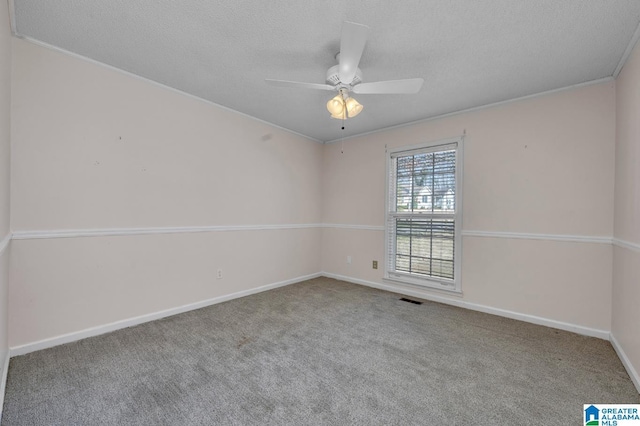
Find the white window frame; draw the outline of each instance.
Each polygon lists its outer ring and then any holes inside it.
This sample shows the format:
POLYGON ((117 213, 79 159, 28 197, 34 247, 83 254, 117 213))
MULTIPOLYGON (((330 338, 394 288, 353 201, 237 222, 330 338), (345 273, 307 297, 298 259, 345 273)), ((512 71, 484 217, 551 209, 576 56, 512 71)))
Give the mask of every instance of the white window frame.
MULTIPOLYGON (((461 288, 462 218, 462 204, 464 137, 457 137, 408 146, 386 149, 385 234, 385 246, 384 279, 393 282, 443 290, 456 293, 462 293, 461 288), (395 258, 395 242, 391 241, 393 233, 390 229, 390 216, 394 215, 396 204, 391 201, 395 199, 395 179, 391 175, 394 158, 398 156, 409 155, 421 150, 436 150, 440 146, 444 147, 456 144, 456 152, 455 177, 456 181, 454 221, 455 225, 454 240, 454 280, 435 277, 423 277, 413 274, 390 270, 391 260, 395 258)), ((416 215, 429 215, 431 214, 417 212, 416 215)))

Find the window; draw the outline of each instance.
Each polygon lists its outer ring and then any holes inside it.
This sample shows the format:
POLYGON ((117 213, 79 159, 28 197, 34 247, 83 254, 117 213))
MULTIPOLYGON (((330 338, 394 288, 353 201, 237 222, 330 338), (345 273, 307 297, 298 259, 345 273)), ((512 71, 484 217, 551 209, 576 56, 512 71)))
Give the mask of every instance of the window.
POLYGON ((386 220, 386 263, 385 278, 401 282, 456 291, 460 291, 460 265, 461 191, 462 137, 414 147, 397 149, 389 151, 388 164, 388 196, 386 220))

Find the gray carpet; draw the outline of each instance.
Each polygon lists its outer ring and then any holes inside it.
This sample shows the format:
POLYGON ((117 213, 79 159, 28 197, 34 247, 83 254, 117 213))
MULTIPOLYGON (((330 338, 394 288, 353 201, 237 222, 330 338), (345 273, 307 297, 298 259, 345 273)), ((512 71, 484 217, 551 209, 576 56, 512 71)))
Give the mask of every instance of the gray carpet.
POLYGON ((640 398, 609 342, 431 302, 417 305, 401 301, 399 295, 330 279, 320 278, 15 358, 10 363, 2 425, 352 425, 419 425, 438 424, 557 425, 582 424, 582 403, 640 403, 640 398))

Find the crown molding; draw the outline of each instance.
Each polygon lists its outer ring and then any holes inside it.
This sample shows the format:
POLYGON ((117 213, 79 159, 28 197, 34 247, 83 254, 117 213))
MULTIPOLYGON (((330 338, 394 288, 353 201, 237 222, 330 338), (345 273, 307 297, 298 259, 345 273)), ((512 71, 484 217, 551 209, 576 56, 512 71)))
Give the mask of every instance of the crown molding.
POLYGON ((602 78, 550 90, 497 102, 478 106, 456 111, 401 124, 391 126, 342 138, 335 139, 330 141, 324 142, 324 144, 331 144, 361 137, 407 127, 421 124, 454 116, 502 106, 522 101, 550 95, 588 86, 614 81, 614 77, 609 76, 602 78))
POLYGON ((281 130, 313 142, 322 144, 322 141, 286 128, 277 125, 258 118, 211 101, 155 81, 96 60, 64 49, 18 33, 14 33, 15 37, 41 47, 90 63, 121 74, 147 83, 151 85, 186 97, 223 110, 229 112, 231 112, 269 126, 273 128, 281 130))
POLYGON ((17 36, 16 20, 15 13, 15 1, 13 0, 7 0, 9 17, 10 21, 10 27, 11 33, 13 36, 17 36))
POLYGON ((619 74, 628 60, 634 48, 638 42, 640 38, 640 21, 637 27, 624 52, 618 64, 613 73, 613 78, 617 78, 619 74))

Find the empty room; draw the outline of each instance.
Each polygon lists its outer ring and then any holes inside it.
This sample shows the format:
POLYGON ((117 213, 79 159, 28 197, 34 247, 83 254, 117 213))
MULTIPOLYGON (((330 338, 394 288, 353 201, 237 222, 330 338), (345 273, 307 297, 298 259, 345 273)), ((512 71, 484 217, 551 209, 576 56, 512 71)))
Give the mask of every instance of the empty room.
POLYGON ((583 424, 640 424, 640 2, 636 0, 341 1, 205 2, 140 1, 0 0, 0 412, 2 425, 274 425, 583 424))

